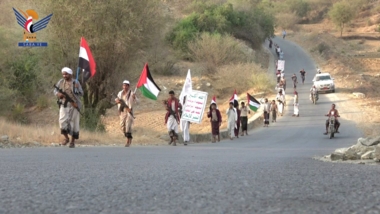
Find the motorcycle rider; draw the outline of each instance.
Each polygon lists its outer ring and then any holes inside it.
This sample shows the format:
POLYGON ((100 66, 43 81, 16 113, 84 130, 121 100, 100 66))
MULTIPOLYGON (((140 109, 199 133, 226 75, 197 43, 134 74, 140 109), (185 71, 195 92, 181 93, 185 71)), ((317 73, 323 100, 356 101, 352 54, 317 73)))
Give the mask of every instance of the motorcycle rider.
MULTIPOLYGON (((339 130, 340 124, 340 123, 337 118, 338 117, 340 117, 338 110, 334 108, 336 107, 335 104, 332 104, 332 106, 328 113, 328 114, 324 115, 330 117, 330 116, 334 116, 335 118, 335 123, 336 133, 339 133, 338 128, 339 130)), ((323 134, 326 135, 328 134, 329 120, 328 118, 326 121, 326 132, 323 134)))
POLYGON ((310 100, 312 100, 312 97, 315 92, 316 94, 316 102, 319 98, 319 96, 318 91, 315 85, 314 84, 310 90, 311 94, 310 92, 310 100))

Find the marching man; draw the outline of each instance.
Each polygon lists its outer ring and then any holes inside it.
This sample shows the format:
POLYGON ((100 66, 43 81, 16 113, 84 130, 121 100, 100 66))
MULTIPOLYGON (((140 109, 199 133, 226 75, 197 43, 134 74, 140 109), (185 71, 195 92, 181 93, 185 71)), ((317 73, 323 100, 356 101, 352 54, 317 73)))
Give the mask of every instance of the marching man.
POLYGON ((178 138, 178 126, 180 122, 180 119, 179 110, 183 108, 179 101, 175 96, 174 90, 169 92, 169 97, 165 102, 165 104, 167 112, 165 116, 165 123, 167 127, 169 135, 171 139, 169 143, 169 145, 173 144, 173 146, 176 146, 176 141, 178 138))
POLYGON ((120 122, 121 129, 127 139, 127 144, 126 142, 125 147, 129 147, 131 145, 132 141, 132 126, 134 121, 133 112, 133 106, 137 101, 134 91, 133 93, 130 88, 130 83, 128 80, 124 80, 122 87, 124 89, 119 92, 115 101, 118 105, 120 122))
POLYGON ((81 97, 83 95, 83 91, 81 86, 79 82, 72 78, 73 73, 71 69, 65 66, 61 71, 63 76, 58 82, 55 86, 54 94, 59 98, 59 125, 61 130, 61 134, 64 135, 65 139, 60 145, 65 145, 70 142, 69 146, 71 148, 75 148, 75 139, 79 139, 79 130, 80 114, 79 110, 81 107, 80 95, 81 97), (70 141, 68 135, 72 136, 70 141), (69 103, 68 100, 74 101, 69 103))

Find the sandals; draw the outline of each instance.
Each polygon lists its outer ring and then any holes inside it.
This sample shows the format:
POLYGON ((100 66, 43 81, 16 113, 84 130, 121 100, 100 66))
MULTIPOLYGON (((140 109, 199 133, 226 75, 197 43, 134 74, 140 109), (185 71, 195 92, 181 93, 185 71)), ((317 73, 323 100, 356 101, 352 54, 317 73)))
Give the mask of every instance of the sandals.
POLYGON ((68 138, 66 139, 60 143, 62 146, 66 146, 69 142, 69 139, 68 138))
POLYGON ((72 141, 69 145, 69 148, 75 148, 75 145, 72 141))

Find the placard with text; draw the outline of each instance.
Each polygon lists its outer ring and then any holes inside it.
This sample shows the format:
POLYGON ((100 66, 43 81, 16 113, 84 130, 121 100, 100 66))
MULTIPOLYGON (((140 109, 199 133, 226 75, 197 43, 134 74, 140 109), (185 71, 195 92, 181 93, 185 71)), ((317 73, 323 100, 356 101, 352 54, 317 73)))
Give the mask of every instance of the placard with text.
POLYGON ((190 95, 187 95, 186 100, 181 119, 187 121, 194 123, 201 123, 205 109, 207 100, 208 94, 207 92, 193 90, 190 95))

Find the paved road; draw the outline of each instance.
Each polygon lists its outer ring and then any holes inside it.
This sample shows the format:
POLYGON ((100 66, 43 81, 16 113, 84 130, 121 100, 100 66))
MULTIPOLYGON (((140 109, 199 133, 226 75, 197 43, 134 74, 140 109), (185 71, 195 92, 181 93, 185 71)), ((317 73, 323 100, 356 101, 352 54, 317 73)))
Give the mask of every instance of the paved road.
MULTIPOLYGON (((331 140, 323 135, 325 119, 322 115, 329 109, 332 100, 339 104, 340 100, 334 95, 321 95, 319 102, 316 106, 310 104, 308 93, 315 64, 299 47, 286 41, 276 40, 285 51, 286 73, 304 68, 308 73, 305 86, 299 86, 300 100, 300 118, 293 118, 291 110, 275 124, 271 124, 269 128, 260 128, 250 132, 250 136, 231 141, 225 141, 215 144, 196 144, 187 146, 167 147, 95 148, 49 148, 0 150, 0 213, 176 213, 380 213, 380 184, 378 180, 380 169, 376 166, 328 163, 312 160, 313 156, 327 154, 337 148, 353 144, 360 135, 353 122, 342 120, 341 134, 331 140)), ((353 110, 347 108, 340 113, 356 114, 353 110)))

